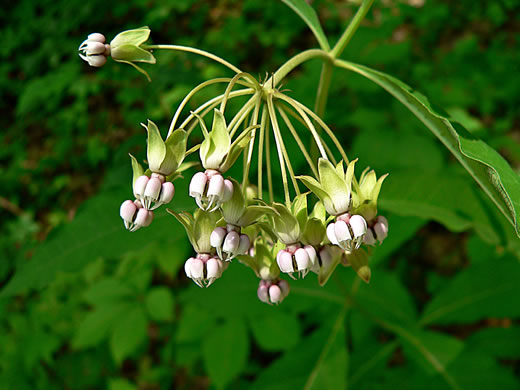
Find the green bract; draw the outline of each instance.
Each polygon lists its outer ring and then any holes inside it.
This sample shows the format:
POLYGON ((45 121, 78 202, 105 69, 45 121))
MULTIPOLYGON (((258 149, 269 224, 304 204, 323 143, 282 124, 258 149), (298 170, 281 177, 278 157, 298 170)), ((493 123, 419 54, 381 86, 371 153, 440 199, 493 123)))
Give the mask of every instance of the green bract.
POLYGON ((226 223, 242 227, 248 226, 255 222, 267 213, 272 213, 272 211, 269 207, 258 205, 254 205, 246 206, 245 199, 241 187, 236 180, 231 178, 229 179, 233 184, 233 194, 232 198, 221 206, 222 215, 226 223))
POLYGON ((156 60, 150 51, 144 49, 140 46, 149 38, 150 33, 150 29, 146 26, 139 28, 125 31, 117 35, 110 43, 110 56, 116 61, 130 64, 149 79, 148 74, 141 68, 134 64, 134 62, 141 62, 155 64, 156 60))
POLYGON ((309 176, 297 176, 306 186, 319 197, 328 213, 335 216, 345 213, 349 210, 351 197, 351 188, 356 160, 350 162, 345 173, 343 166, 343 161, 340 161, 335 168, 330 161, 320 158, 318 165, 319 181, 309 176))
POLYGON ((374 170, 368 171, 368 167, 361 175, 359 183, 354 183, 354 190, 352 194, 352 205, 356 214, 360 214, 368 221, 373 220, 377 215, 377 200, 383 181, 389 175, 386 174, 377 179, 376 175, 374 170))
POLYGON ((176 171, 184 159, 186 150, 187 133, 182 129, 175 130, 164 142, 158 128, 152 121, 148 120, 148 125, 141 124, 148 131, 148 138, 147 157, 150 170, 154 173, 159 173, 167 177, 176 171))
POLYGON ((220 110, 215 108, 212 129, 209 133, 202 118, 198 117, 205 138, 200 147, 200 156, 202 164, 205 169, 212 169, 220 171, 222 173, 228 170, 233 164, 250 141, 251 137, 251 130, 258 126, 253 126, 245 130, 231 144, 231 137, 228 131, 224 115, 220 110))
POLYGON ((213 250, 210 244, 210 236, 216 225, 217 221, 220 217, 220 213, 216 212, 210 213, 199 209, 195 212, 194 217, 190 214, 186 212, 177 213, 169 209, 166 210, 177 219, 184 227, 190 242, 195 250, 199 254, 205 253, 209 254, 213 250))

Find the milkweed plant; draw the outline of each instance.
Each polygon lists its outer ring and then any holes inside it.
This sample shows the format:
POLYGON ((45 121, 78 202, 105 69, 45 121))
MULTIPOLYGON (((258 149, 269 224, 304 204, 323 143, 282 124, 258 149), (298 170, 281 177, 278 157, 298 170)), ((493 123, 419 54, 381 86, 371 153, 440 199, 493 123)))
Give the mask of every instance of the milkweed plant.
MULTIPOLYGON (((378 197, 387 173, 366 169, 357 176, 355 169, 358 159, 349 159, 335 133, 322 119, 333 67, 353 69, 354 64, 338 59, 374 1, 363 1, 358 11, 334 47, 330 48, 311 9, 304 1, 286 1, 294 10, 305 8, 308 12, 304 18, 318 38, 321 48, 304 51, 294 56, 273 73, 260 80, 214 54, 195 48, 176 45, 149 44, 150 28, 143 27, 119 33, 108 45, 101 33, 92 33, 79 47, 80 57, 95 67, 105 66, 108 57, 130 65, 149 78, 141 63, 156 64, 153 52, 157 50, 185 51, 203 56, 220 63, 234 72, 234 76, 215 78, 199 84, 188 93, 177 108, 165 137, 152 120, 142 125, 147 133, 147 154, 146 167, 131 155, 133 199, 123 201, 119 212, 127 230, 134 232, 153 223, 154 210, 174 201, 174 181, 190 175, 189 196, 193 198, 193 210, 176 211, 167 210, 185 229, 195 253, 184 264, 185 275, 201 287, 208 287, 221 277, 230 264, 239 262, 251 268, 260 280, 257 289, 258 299, 269 304, 280 304, 290 291, 289 282, 280 275, 285 274, 293 280, 306 277, 310 272, 317 274, 319 285, 324 285, 338 265, 350 266, 365 283, 371 279, 369 259, 372 248, 383 243, 389 231, 387 219, 378 213, 378 197), (282 82, 291 71, 306 61, 317 58, 323 60, 320 82, 317 88, 315 109, 311 109, 292 97, 290 92, 282 89, 282 82), (214 84, 222 85, 222 91, 195 109, 185 118, 181 118, 183 110, 194 96, 203 89, 214 84), (304 169, 296 171, 286 147, 290 142, 297 145, 306 163, 304 169), (278 161, 281 183, 273 183, 273 169, 271 156, 274 152, 278 161), (241 108, 232 113, 228 108, 228 102, 239 97, 247 97, 241 108), (228 176, 227 172, 234 164, 241 164, 243 174, 239 177, 228 176), (198 131, 202 133, 202 143, 193 142, 192 134, 198 131), (309 132, 305 138, 297 125, 309 132), (250 168, 254 160, 257 166, 256 173, 250 168)), ((359 66, 358 73, 363 73, 363 67, 359 66)))

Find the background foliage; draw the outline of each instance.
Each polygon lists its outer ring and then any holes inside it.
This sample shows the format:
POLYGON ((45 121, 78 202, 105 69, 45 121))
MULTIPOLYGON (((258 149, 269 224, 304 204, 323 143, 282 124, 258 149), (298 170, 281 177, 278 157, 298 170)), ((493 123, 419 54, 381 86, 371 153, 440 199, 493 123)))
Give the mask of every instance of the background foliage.
MULTIPOLYGON (((0 281, 4 286, 0 303, 0 388, 13 389, 249 389, 341 389, 423 388, 428 389, 518 389, 520 368, 519 243, 512 228, 437 140, 406 109, 377 86, 354 74, 335 71, 325 118, 354 156, 380 173, 391 172, 382 190, 381 209, 390 220, 390 236, 371 258, 372 284, 359 286, 351 269, 340 269, 323 290, 312 276, 292 285, 291 293, 280 307, 270 307, 257 301, 255 275, 244 267, 235 264, 209 290, 201 290, 185 277, 181 266, 191 252, 180 226, 172 218, 160 213, 151 227, 130 236, 123 228, 118 213, 119 203, 131 195, 128 151, 144 158, 144 133, 139 124, 149 118, 165 128, 176 105, 191 88, 208 77, 228 75, 227 70, 189 54, 156 53, 159 64, 149 68, 152 84, 128 66, 110 63, 101 70, 90 68, 77 57, 76 48, 89 32, 99 31, 111 38, 121 30, 149 24, 154 42, 192 45, 212 51, 262 78, 292 55, 317 43, 302 21, 283 2, 254 0, 205 2, 196 0, 111 2, 101 1, 19 1, 6 6, 0 18, 3 43, 0 49, 0 104, 3 147, 0 151, 0 281)), ((411 85, 500 152, 518 172, 520 161, 519 128, 520 74, 513 71, 520 61, 520 7, 516 1, 378 0, 342 57, 390 73, 411 85)), ((331 43, 351 17, 356 6, 345 1, 312 1, 331 43)), ((312 108, 320 67, 317 61, 292 74, 286 85, 294 96, 312 108)), ((185 184, 177 185, 174 208, 192 207, 185 184)), ((202 94, 197 103, 210 96, 202 94)))

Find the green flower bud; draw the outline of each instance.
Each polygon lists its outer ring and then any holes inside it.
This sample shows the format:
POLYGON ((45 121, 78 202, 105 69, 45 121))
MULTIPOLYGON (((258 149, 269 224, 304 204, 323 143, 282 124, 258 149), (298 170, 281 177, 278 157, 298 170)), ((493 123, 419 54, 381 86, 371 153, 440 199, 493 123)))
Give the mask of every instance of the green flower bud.
POLYGON ((141 68, 134 63, 137 62, 141 62, 155 64, 156 60, 152 53, 141 46, 149 38, 150 30, 147 26, 139 28, 125 31, 118 34, 110 43, 110 55, 115 61, 129 64, 145 75, 150 80, 148 74, 141 68))
POLYGON ((335 168, 327 159, 320 158, 318 165, 319 181, 309 176, 298 176, 302 183, 320 198, 327 212, 331 215, 338 215, 346 213, 350 209, 351 193, 351 187, 355 164, 357 160, 351 161, 348 165, 345 173, 342 160, 335 168))
POLYGON ((168 177, 176 171, 184 159, 186 151, 187 133, 182 129, 175 130, 164 142, 158 128, 152 121, 148 120, 148 125, 140 124, 147 130, 148 134, 147 160, 151 171, 168 177))
POLYGON ((367 168, 363 172, 360 177, 359 184, 355 184, 353 193, 352 194, 352 205, 354 210, 353 213, 362 215, 367 221, 372 221, 377 215, 377 200, 383 181, 389 175, 386 174, 377 179, 375 171, 367 168))

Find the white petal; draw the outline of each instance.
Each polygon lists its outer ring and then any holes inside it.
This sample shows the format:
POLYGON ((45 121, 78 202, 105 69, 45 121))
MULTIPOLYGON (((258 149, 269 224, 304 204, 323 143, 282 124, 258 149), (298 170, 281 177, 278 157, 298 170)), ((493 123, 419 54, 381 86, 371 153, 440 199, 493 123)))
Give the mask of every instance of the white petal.
POLYGON ((339 244, 340 242, 349 240, 353 237, 351 237, 347 224, 344 221, 340 220, 335 223, 334 228, 335 235, 339 244))
POLYGON ((339 245, 338 241, 336 237, 335 230, 335 222, 334 224, 333 222, 328 225, 326 230, 327 236, 330 242, 334 245, 339 245))
POLYGON ((360 215, 354 215, 350 217, 350 219, 349 223, 351 227, 354 234, 354 237, 357 238, 362 236, 366 233, 367 229, 367 224, 365 219, 360 215))
POLYGON ((199 197, 203 195, 205 190, 206 182, 207 184, 207 179, 206 175, 202 172, 197 172, 192 178, 190 182, 189 191, 189 195, 192 197, 199 197))
POLYGON ((143 175, 143 176, 138 177, 135 181, 133 185, 133 190, 136 197, 140 198, 144 196, 145 189, 148 182, 150 180, 147 176, 143 175))
POLYGON ((226 231, 227 230, 222 227, 218 227, 213 230, 213 231, 210 236, 210 245, 215 248, 219 248, 222 244, 223 240, 227 233, 226 231))
POLYGON ((294 255, 296 264, 297 264, 297 271, 305 270, 309 268, 310 267, 310 263, 309 256, 306 250, 302 248, 298 248, 300 249, 297 249, 294 255))

